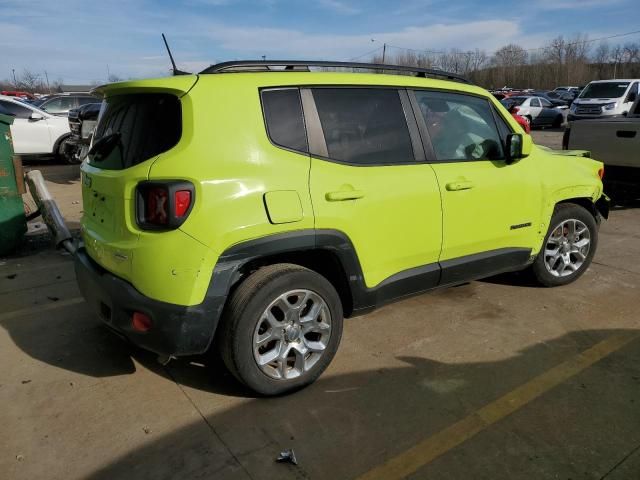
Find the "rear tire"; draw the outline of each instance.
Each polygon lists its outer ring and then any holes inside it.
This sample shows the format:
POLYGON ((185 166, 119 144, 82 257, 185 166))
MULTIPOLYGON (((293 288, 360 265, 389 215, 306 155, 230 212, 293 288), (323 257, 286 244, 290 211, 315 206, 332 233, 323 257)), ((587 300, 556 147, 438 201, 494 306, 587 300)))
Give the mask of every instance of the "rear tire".
POLYGON ((67 136, 59 141, 57 148, 55 153, 57 161, 61 163, 74 165, 80 163, 74 158, 68 154, 67 149, 67 144, 71 136, 67 136))
POLYGON ((540 251, 532 266, 532 271, 535 277, 540 284, 547 287, 554 287, 568 284, 578 279, 590 266, 598 244, 598 231, 596 221, 592 214, 582 207, 576 204, 567 203, 557 205, 550 222, 549 228, 540 251))
POLYGON ((303 267, 291 264, 277 264, 262 268, 250 275, 233 293, 225 310, 217 337, 217 345, 226 366, 238 380, 254 391, 262 395, 277 395, 299 389, 315 381, 326 368, 334 357, 341 339, 343 322, 343 312, 340 299, 335 289, 327 279, 317 273, 303 267))
POLYGON ((559 128, 561 127, 564 120, 562 113, 555 118, 552 126, 554 127, 552 128, 559 128))

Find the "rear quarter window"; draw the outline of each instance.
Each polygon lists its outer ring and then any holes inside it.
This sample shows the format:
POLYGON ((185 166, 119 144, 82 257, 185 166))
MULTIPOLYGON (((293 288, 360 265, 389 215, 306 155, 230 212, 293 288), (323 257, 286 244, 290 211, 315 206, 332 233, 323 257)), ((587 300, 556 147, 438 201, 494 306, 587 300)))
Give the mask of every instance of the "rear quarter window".
POLYGON ((180 100, 176 96, 169 94, 129 94, 109 97, 104 100, 93 142, 94 146, 101 139, 109 135, 118 134, 120 138, 119 144, 99 162, 90 154, 88 160, 91 165, 104 169, 123 169, 131 167, 154 157, 174 147, 180 139, 182 134, 182 112, 180 100))
POLYGON ((261 92, 262 104, 267 132, 271 141, 276 145, 289 149, 305 153, 309 152, 303 116, 300 94, 298 88, 284 88, 282 89, 274 89, 264 90, 261 92))

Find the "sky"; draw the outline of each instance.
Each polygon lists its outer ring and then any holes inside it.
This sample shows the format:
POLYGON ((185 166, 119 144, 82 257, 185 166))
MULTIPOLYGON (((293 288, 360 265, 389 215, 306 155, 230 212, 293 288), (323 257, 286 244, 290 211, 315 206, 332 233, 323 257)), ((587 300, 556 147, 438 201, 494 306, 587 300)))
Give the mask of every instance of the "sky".
MULTIPOLYGON (((258 59, 262 56, 273 59, 369 60, 367 53, 386 43, 395 47, 435 50, 458 48, 464 50, 483 49, 490 53, 511 42, 527 48, 538 48, 560 34, 570 37, 579 32, 597 38, 640 29, 640 17, 637 0, 402 0, 392 1, 368 0, 0 0, 0 79, 10 79, 14 68, 17 74, 27 69, 69 84, 106 82, 109 73, 125 79, 168 75, 170 66, 160 34, 165 32, 179 68, 190 72, 199 71, 212 63, 237 59, 258 59)), ((640 41, 640 34, 610 41, 640 41)))

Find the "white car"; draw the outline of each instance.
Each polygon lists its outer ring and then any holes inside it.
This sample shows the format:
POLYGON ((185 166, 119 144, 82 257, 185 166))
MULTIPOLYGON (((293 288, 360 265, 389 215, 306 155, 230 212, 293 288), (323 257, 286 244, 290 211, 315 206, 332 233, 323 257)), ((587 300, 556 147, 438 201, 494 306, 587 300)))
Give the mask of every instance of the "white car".
POLYGON ((69 137, 70 133, 68 118, 55 116, 8 96, 0 96, 0 113, 4 113, 14 117, 14 121, 11 127, 11 132, 13 139, 14 152, 19 155, 55 155, 64 159, 64 141, 69 137))
POLYGON ((549 101, 544 98, 533 96, 515 96, 503 99, 501 103, 511 112, 526 118, 530 123, 531 127, 543 127, 550 126, 556 128, 560 127, 564 121, 564 115, 561 109, 554 107, 549 101))

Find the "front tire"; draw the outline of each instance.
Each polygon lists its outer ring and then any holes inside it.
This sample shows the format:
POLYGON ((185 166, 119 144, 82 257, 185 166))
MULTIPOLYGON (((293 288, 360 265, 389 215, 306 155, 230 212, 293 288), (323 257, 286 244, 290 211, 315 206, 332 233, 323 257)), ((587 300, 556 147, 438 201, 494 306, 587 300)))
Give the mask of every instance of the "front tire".
POLYGON ((567 203, 558 205, 552 217, 549 228, 541 249, 532 266, 534 276, 541 285, 548 287, 554 287, 568 284, 578 279, 588 268, 596 251, 598 240, 598 231, 596 221, 592 214, 582 207, 575 204, 567 203))
POLYGON ((235 377, 249 388, 262 395, 276 395, 299 389, 315 381, 326 368, 334 357, 342 336, 343 313, 340 299, 334 287, 323 276, 301 266, 289 264, 278 264, 261 268, 249 276, 232 294, 224 314, 217 339, 217 345, 226 366, 235 377))

